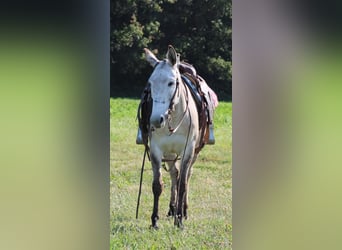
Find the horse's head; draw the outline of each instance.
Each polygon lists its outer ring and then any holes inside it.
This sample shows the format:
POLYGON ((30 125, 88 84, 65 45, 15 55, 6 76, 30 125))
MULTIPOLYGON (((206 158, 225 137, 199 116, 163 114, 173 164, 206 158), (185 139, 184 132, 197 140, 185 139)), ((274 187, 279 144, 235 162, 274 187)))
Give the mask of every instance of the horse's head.
POLYGON ((149 50, 145 48, 145 52, 146 60, 150 63, 154 70, 150 77, 148 81, 150 85, 151 89, 151 96, 153 100, 152 111, 150 118, 150 123, 152 127, 156 128, 160 128, 164 126, 169 112, 178 101, 179 97, 175 93, 179 91, 178 88, 178 84, 180 80, 180 74, 178 69, 179 57, 173 47, 169 45, 165 60, 158 60, 154 54, 149 50))

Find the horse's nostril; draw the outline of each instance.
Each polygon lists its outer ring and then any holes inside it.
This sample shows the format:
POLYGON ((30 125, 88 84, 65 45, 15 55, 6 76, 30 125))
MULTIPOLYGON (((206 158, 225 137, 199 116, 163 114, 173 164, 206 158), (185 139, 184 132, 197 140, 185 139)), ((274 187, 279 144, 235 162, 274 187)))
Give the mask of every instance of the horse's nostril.
POLYGON ((162 115, 160 119, 160 124, 162 124, 164 120, 164 117, 162 115))

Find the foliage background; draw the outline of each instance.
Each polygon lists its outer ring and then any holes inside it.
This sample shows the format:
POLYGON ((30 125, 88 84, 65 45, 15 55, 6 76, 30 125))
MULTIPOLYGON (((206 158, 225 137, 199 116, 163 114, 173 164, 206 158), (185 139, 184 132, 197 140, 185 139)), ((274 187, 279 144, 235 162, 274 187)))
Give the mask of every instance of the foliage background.
POLYGON ((160 58, 164 57, 168 45, 172 44, 181 55, 181 59, 193 64, 199 73, 217 93, 220 100, 230 101, 232 97, 231 83, 232 73, 232 6, 231 0, 206 0, 202 1, 184 0, 162 0, 158 1, 144 0, 111 0, 111 29, 110 33, 111 65, 111 97, 139 97, 151 70, 150 66, 144 61, 143 52, 144 47, 151 49, 160 58))

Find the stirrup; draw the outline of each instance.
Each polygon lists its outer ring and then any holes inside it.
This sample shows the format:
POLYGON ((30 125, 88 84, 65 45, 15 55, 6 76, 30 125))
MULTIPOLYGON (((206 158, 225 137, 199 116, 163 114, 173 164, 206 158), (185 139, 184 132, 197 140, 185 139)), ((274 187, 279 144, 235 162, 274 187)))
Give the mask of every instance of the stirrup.
POLYGON ((142 133, 140 127, 138 129, 136 140, 136 144, 145 144, 143 142, 142 133))
POLYGON ((214 131, 214 129, 213 124, 210 124, 209 127, 209 136, 208 143, 206 144, 211 144, 211 145, 215 144, 214 131))

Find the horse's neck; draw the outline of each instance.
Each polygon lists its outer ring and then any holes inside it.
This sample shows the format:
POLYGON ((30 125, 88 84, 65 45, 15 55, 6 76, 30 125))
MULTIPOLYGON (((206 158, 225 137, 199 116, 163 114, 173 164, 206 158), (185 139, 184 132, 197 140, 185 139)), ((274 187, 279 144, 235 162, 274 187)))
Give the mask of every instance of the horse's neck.
POLYGON ((179 88, 179 100, 176 106, 176 108, 174 114, 177 117, 181 117, 186 110, 188 105, 189 100, 189 93, 186 92, 188 91, 186 88, 183 83, 181 78, 179 78, 179 88))

